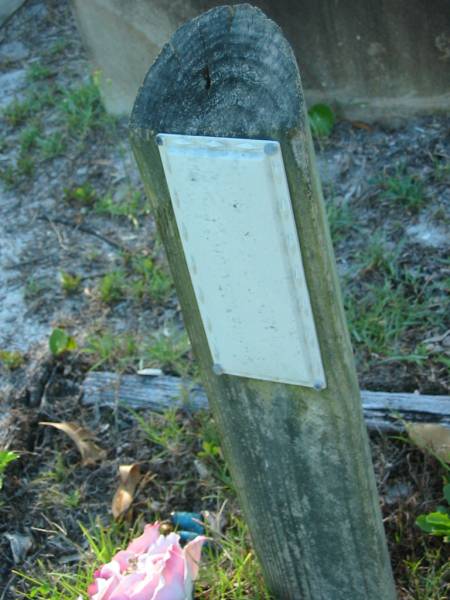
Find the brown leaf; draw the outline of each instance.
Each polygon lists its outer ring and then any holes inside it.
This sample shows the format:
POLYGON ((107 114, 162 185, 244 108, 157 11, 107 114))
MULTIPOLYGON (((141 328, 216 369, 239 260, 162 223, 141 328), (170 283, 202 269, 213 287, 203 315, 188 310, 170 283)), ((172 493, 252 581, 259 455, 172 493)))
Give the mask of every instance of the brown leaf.
POLYGON ((137 486, 141 478, 140 468, 138 464, 134 464, 130 465, 119 465, 119 471, 120 483, 112 501, 112 512, 115 519, 119 518, 128 510, 132 503, 137 486))
POLYGON ((406 425, 406 429, 412 441, 419 447, 430 451, 443 461, 450 463, 450 429, 444 426, 428 423, 410 423, 406 425))
POLYGON ((95 436, 92 432, 80 426, 74 422, 63 422, 59 423, 49 422, 39 422, 40 425, 50 426, 60 430, 67 434, 75 444, 81 455, 83 465, 93 464, 105 458, 106 456, 106 451, 98 446, 93 440, 95 436))

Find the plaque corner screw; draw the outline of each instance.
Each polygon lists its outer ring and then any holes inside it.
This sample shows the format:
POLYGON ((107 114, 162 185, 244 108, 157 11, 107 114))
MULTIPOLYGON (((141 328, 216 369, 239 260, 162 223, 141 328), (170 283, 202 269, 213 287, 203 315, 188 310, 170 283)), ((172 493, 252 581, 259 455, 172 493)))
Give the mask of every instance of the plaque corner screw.
POLYGON ((319 380, 316 380, 313 385, 314 389, 318 391, 322 390, 326 387, 324 382, 319 380))
POLYGON ((159 135, 156 136, 156 141, 157 145, 161 146, 162 144, 163 146, 163 138, 159 135))
POLYGON ((277 153, 278 149, 278 145, 274 142, 269 142, 264 145, 264 153, 267 155, 273 155, 277 153))
POLYGON ((214 363, 212 367, 212 371, 217 375, 220 375, 224 373, 223 367, 218 363, 214 363))

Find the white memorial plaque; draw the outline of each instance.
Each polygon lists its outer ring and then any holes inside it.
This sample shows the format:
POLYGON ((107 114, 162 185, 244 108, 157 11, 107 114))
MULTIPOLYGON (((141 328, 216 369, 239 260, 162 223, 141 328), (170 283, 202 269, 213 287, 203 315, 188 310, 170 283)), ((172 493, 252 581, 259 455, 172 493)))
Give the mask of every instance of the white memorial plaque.
POLYGON ((271 141, 160 134, 157 139, 166 178, 185 255, 213 360, 215 372, 324 389, 326 382, 303 267, 298 237, 279 143, 271 141))

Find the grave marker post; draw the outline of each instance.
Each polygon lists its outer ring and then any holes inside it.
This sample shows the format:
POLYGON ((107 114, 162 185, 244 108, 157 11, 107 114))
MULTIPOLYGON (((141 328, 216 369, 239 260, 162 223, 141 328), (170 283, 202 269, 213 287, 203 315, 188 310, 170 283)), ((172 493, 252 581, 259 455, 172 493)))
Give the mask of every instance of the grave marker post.
POLYGON ((137 97, 131 119, 132 144, 172 270, 187 330, 201 370, 213 414, 221 431, 224 451, 268 586, 276 599, 290 600, 393 600, 395 595, 352 354, 340 293, 297 66, 292 51, 279 28, 258 10, 248 5, 218 7, 185 24, 175 33, 149 71, 137 97))

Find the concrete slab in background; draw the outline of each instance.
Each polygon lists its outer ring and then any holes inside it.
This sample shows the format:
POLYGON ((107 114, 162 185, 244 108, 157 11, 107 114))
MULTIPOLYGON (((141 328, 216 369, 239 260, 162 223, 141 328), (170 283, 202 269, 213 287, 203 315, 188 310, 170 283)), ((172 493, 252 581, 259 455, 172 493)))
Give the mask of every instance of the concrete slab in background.
POLYGON ((1 0, 0 5, 0 27, 11 17, 13 13, 17 10, 24 4, 26 0, 1 0))
MULTIPOLYGON (((325 102, 333 106, 342 117, 368 121, 397 119, 411 115, 446 111, 450 110, 450 13, 447 0, 428 2, 421 0, 336 0, 332 2, 318 2, 314 0, 253 0, 255 4, 280 25, 292 45, 298 60, 308 103, 325 102)), ((144 76, 164 44, 183 22, 214 6, 224 4, 222 0, 102 0, 72 0, 80 31, 94 63, 103 73, 102 89, 107 108, 112 113, 129 113, 144 76)), ((270 51, 270 39, 266 49, 270 51)))

